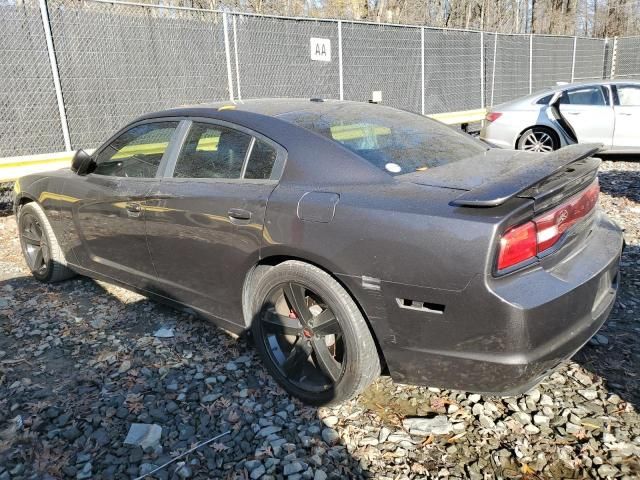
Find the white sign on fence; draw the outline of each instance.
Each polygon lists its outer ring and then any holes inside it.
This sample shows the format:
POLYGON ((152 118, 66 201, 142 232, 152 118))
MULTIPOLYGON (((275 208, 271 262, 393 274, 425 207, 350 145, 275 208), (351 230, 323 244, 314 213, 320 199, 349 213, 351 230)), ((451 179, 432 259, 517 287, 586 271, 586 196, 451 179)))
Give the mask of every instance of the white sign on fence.
POLYGON ((310 46, 311 60, 320 61, 331 62, 331 40, 323 38, 310 38, 310 46))

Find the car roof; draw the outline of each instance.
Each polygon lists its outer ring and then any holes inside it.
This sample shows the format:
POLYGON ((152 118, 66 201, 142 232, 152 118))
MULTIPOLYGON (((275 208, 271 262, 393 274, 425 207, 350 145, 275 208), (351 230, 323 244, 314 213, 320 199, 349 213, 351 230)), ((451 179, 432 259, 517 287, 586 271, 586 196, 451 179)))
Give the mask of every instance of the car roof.
POLYGON ((530 94, 494 106, 493 109, 501 109, 519 107, 522 105, 528 105, 536 102, 540 99, 557 92, 583 86, 608 85, 628 84, 640 86, 640 80, 628 79, 595 79, 593 80, 586 80, 569 83, 564 83, 536 91, 530 94))
MULTIPOLYGON (((363 105, 363 103, 334 100, 287 98, 273 98, 241 101, 227 101, 184 106, 146 114, 129 124, 128 128, 136 122, 169 118, 210 119, 244 127, 274 141, 286 149, 288 157, 287 164, 280 182, 296 182, 322 184, 390 182, 391 177, 362 158, 336 142, 278 117, 286 113, 308 111, 320 113, 350 105, 363 105)), ((377 107, 371 104, 372 109, 377 107)))
POLYGON ((552 87, 535 92, 530 97, 541 97, 559 91, 561 91, 576 87, 586 86, 605 85, 630 84, 640 85, 640 81, 632 79, 625 80, 617 79, 596 79, 594 80, 585 80, 569 83, 561 83, 552 87))
POLYGON ((549 91, 555 91, 562 90, 573 87, 578 87, 588 85, 599 85, 622 84, 635 84, 640 85, 640 81, 632 79, 625 80, 623 79, 594 79, 592 80, 583 80, 575 82, 557 85, 550 88, 549 91))
POLYGON ((182 106, 144 115, 141 119, 174 116, 186 116, 190 117, 197 116, 201 117, 220 118, 220 112, 230 111, 250 113, 272 117, 276 117, 291 112, 312 111, 320 113, 331 110, 339 106, 352 105, 362 105, 361 102, 344 101, 318 98, 265 98, 256 99, 214 102, 182 106))

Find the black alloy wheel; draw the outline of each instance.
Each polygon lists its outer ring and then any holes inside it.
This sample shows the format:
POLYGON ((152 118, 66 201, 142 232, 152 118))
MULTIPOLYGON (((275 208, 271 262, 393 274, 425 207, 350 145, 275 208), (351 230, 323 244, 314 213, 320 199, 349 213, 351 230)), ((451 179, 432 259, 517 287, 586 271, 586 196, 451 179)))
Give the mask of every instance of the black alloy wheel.
POLYGON ((67 265, 65 257, 54 232, 42 207, 35 202, 30 202, 19 207, 17 220, 21 246, 26 263, 35 278, 41 282, 52 283, 68 279, 76 275, 67 265))
POLYGON ((260 266, 252 273, 250 286, 245 293, 246 308, 245 313, 247 320, 251 322, 251 331, 257 349, 261 355, 265 365, 275 379, 286 391, 307 403, 315 405, 334 405, 358 395, 380 375, 381 369, 380 358, 377 347, 368 324, 349 292, 329 273, 313 265, 297 260, 288 260, 273 266, 260 266))
POLYGON ((274 288, 265 303, 260 319, 262 332, 262 339, 273 362, 284 376, 301 389, 312 392, 327 391, 340 381, 344 370, 346 355, 343 332, 335 315, 320 296, 303 285, 295 282, 288 282, 274 288))
POLYGON ((23 253, 29 268, 36 277, 46 277, 50 266, 51 259, 49 245, 42 226, 38 218, 33 213, 26 213, 20 216, 20 233, 22 242, 23 253))

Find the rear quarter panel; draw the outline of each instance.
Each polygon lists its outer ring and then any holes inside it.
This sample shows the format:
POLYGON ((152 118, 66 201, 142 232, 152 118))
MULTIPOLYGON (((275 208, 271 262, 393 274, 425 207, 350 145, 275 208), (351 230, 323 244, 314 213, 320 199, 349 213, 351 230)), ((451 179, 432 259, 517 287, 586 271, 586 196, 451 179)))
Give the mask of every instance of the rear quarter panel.
POLYGON ((380 280, 455 290, 464 288, 474 274, 484 272, 487 250, 499 212, 491 216, 478 215, 471 209, 450 207, 448 203, 462 192, 457 190, 425 187, 402 182, 380 185, 323 186, 321 191, 338 193, 339 198, 332 221, 326 222, 300 220, 298 214, 298 202, 306 192, 318 190, 311 186, 280 185, 270 197, 265 222, 263 256, 287 254, 305 256, 337 274, 374 277, 380 280))
MULTIPOLYGON (((396 297, 446 303, 452 298, 451 294, 463 291, 474 277, 485 274, 493 261, 493 245, 496 233, 509 207, 480 210, 450 206, 449 202, 462 193, 458 190, 422 186, 400 182, 381 185, 322 186, 322 191, 332 191, 340 195, 333 219, 327 223, 304 221, 299 218, 297 206, 300 198, 315 187, 299 185, 280 185, 273 193, 268 204, 261 253, 262 258, 281 255, 298 258, 314 263, 335 275, 356 299, 366 314, 381 342, 393 333, 388 324, 397 310, 396 297)), ((403 310, 411 317, 415 312, 403 310)))

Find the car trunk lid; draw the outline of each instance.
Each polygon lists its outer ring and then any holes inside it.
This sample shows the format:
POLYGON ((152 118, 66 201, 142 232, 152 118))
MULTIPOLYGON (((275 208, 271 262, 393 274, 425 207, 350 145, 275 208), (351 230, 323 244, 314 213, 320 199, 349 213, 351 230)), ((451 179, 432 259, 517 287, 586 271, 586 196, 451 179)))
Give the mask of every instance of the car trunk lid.
POLYGON ((515 197, 534 199, 536 212, 547 209, 592 184, 601 160, 590 157, 601 149, 599 145, 574 145, 546 154, 518 151, 491 149, 479 155, 424 171, 403 175, 397 178, 417 184, 461 190, 465 191, 451 203, 456 206, 486 208, 498 206, 515 197))

